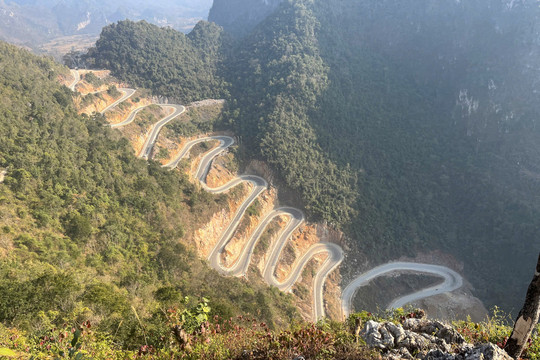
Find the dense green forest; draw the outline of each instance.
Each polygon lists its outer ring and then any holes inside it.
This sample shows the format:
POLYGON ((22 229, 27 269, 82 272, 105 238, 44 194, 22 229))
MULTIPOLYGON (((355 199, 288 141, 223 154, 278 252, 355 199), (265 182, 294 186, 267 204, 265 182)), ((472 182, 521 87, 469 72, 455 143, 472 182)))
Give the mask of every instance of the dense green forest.
MULTIPOLYGON (((531 0, 512 5, 492 0, 462 2, 448 1, 427 4, 423 1, 354 1, 286 0, 251 32, 234 42, 214 26, 203 22, 198 27, 216 29, 212 33, 193 32, 212 39, 206 55, 216 57, 208 74, 216 74, 229 106, 224 118, 240 137, 250 157, 260 157, 274 166, 286 185, 300 195, 311 220, 324 221, 344 230, 355 250, 373 259, 366 267, 407 254, 439 249, 463 261, 465 275, 473 284, 476 294, 489 306, 496 304, 513 311, 519 306, 516 294, 525 291, 539 242, 540 212, 536 194, 540 193, 539 131, 535 126, 540 112, 535 69, 539 47, 534 37, 539 9, 531 0)), ((105 66, 109 57, 118 76, 159 93, 164 85, 152 82, 154 77, 169 85, 168 95, 182 94, 207 95, 200 87, 186 88, 197 81, 197 74, 184 73, 185 78, 169 77, 191 67, 195 59, 179 59, 178 51, 192 51, 185 38, 165 50, 173 35, 167 30, 134 23, 123 23, 106 28, 90 58, 105 66), (153 54, 131 45, 132 38, 151 38, 164 45, 151 44, 150 49, 161 46, 158 66, 153 54), (124 58, 109 54, 103 44, 125 44, 124 58), (137 61, 152 65, 152 72, 141 73, 137 61), (141 55, 136 62, 130 53, 141 55)), ((360 269, 346 262, 341 270, 345 281, 360 269)))
POLYGON ((290 297, 255 281, 251 285, 238 279, 221 277, 196 255, 185 235, 195 229, 226 202, 225 196, 212 196, 190 183, 186 175, 162 169, 157 162, 135 159, 129 142, 105 125, 101 115, 91 117, 78 115, 72 101, 72 92, 58 81, 59 76, 65 76, 70 71, 48 59, 37 57, 5 43, 0 43, 0 167, 8 172, 0 188, 0 328, 15 327, 34 336, 45 336, 52 327, 89 321, 95 330, 122 348, 138 348, 141 344, 157 345, 170 330, 166 325, 167 309, 176 307, 181 311, 197 304, 203 296, 210 298, 211 316, 218 315, 228 318, 239 313, 250 314, 274 328, 299 317, 290 297))
POLYGON ((238 77, 232 94, 233 102, 230 110, 230 121, 249 146, 260 149, 260 154, 274 166, 292 189, 300 193, 307 209, 313 219, 327 221, 338 226, 348 223, 354 211, 352 207, 357 195, 355 187, 356 176, 345 166, 339 168, 321 149, 317 134, 310 120, 310 113, 328 86, 328 68, 319 54, 315 33, 318 25, 313 15, 302 2, 296 2, 285 9, 280 17, 267 22, 265 27, 253 35, 231 64, 231 71, 238 77))
POLYGON ((199 100, 203 98, 223 98, 227 93, 227 85, 221 73, 222 64, 230 50, 230 37, 218 26, 212 23, 200 22, 187 36, 170 28, 160 28, 143 21, 137 23, 127 20, 105 27, 100 38, 87 56, 88 66, 109 69, 118 78, 141 87, 152 89, 156 94, 169 97, 173 100, 184 103, 199 100))
POLYGON ((422 1, 402 2, 353 2, 337 8, 330 3, 317 2, 313 8, 320 22, 319 43, 322 56, 331 70, 329 74, 330 85, 311 118, 325 152, 340 165, 348 164, 359 173, 358 216, 348 229, 362 249, 369 249, 371 254, 413 253, 420 249, 438 248, 451 253, 464 262, 466 278, 475 285, 475 293, 489 306, 500 305, 515 312, 520 304, 512 294, 525 292, 531 271, 525 264, 533 264, 539 244, 540 210, 537 201, 531 201, 540 191, 540 183, 534 178, 540 161, 529 154, 536 151, 540 133, 535 130, 534 122, 540 113, 528 64, 537 48, 530 40, 538 7, 532 2, 525 2, 513 10, 498 1, 474 1, 461 4, 446 1, 428 6, 422 1))

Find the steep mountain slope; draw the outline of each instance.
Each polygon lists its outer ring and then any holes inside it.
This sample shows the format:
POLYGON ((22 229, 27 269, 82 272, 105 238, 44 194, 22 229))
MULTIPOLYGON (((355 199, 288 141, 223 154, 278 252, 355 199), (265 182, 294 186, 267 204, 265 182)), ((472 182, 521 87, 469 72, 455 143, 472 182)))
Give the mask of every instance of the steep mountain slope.
POLYGON ((316 108, 328 85, 328 68, 321 56, 316 35, 318 22, 308 7, 301 2, 291 2, 270 18, 247 39, 235 58, 230 61, 230 72, 237 77, 230 94, 234 100, 231 111, 231 121, 249 147, 253 148, 279 170, 287 185, 299 193, 313 219, 329 222, 337 226, 348 222, 354 212, 352 206, 356 199, 356 176, 345 166, 339 167, 323 152, 310 119, 311 112, 316 108))
POLYGON ((50 14, 46 7, 40 5, 29 7, 23 12, 17 4, 7 4, 3 1, 0 1, 0 39, 7 40, 13 43, 21 44, 42 43, 50 38, 60 36, 61 33, 54 16, 50 14))
POLYGON ((537 84, 539 64, 535 55, 538 51, 536 21, 538 9, 534 2, 508 3, 496 1, 444 2, 434 4, 412 1, 405 4, 360 2, 338 9, 322 2, 316 10, 321 21, 320 43, 323 57, 330 67, 331 88, 321 101, 320 118, 315 114, 312 120, 318 124, 320 140, 334 159, 341 159, 362 172, 359 207, 359 220, 351 228, 365 249, 375 244, 375 251, 437 246, 450 252, 465 262, 465 274, 475 286, 480 297, 489 305, 499 304, 508 309, 519 306, 507 294, 525 290, 529 272, 523 262, 533 263, 538 243, 538 203, 533 200, 540 192, 540 184, 534 177, 540 159, 529 154, 536 152, 539 135, 534 124, 538 116, 537 84), (365 229, 368 223, 380 230, 365 229))
POLYGON ((163 169, 155 162, 148 163, 134 157, 130 143, 105 125, 101 115, 89 117, 77 115, 69 88, 59 85, 59 78, 68 77, 68 70, 45 58, 37 57, 0 41, 0 169, 7 172, 0 186, 0 322, 5 326, 31 331, 39 336, 50 336, 49 330, 66 322, 80 324, 82 320, 90 320, 96 330, 115 337, 115 341, 124 348, 160 342, 167 308, 178 305, 184 296, 210 296, 214 314, 229 317, 239 312, 250 313, 271 324, 276 320, 296 317, 294 308, 288 302, 288 296, 271 291, 262 284, 252 286, 237 279, 224 279, 194 256, 186 236, 212 215, 227 198, 220 196, 210 196, 190 183, 186 176, 163 169), (152 333, 141 332, 141 320, 152 333))
POLYGON ((534 124, 538 113, 537 85, 538 73, 536 30, 538 10, 534 2, 512 3, 477 1, 463 4, 450 1, 427 5, 423 2, 353 2, 292 1, 271 16, 249 38, 241 53, 236 72, 243 80, 232 94, 238 102, 237 128, 246 136, 259 135, 263 140, 260 153, 277 167, 289 185, 300 190, 312 214, 343 225, 359 250, 376 259, 390 258, 434 247, 449 251, 465 263, 465 273, 487 305, 498 304, 510 309, 519 306, 509 294, 525 290, 530 271, 522 262, 534 263, 540 222, 538 203, 530 200, 540 194, 540 184, 535 176, 540 158, 530 155, 538 151, 539 134, 534 124), (295 157, 310 153, 306 148, 322 150, 340 169, 349 167, 358 178, 356 214, 351 221, 323 211, 335 204, 346 213, 340 197, 324 195, 341 187, 312 185, 325 178, 324 172, 310 170, 324 162, 311 155, 299 162, 295 157), (309 189, 303 189, 291 179, 310 178, 309 189), (256 91, 244 92, 248 84, 256 84, 256 91), (295 142, 305 142, 310 145, 294 149, 295 142), (312 129, 310 136, 297 129, 312 129), (294 178, 289 177, 289 171, 297 172, 294 178))
POLYGON ((217 23, 224 27, 226 31, 236 36, 242 36, 247 34, 257 25, 269 15, 276 10, 279 5, 283 0, 218 0, 214 1, 208 17, 209 21, 217 23))
MULTIPOLYGON (((464 272, 487 305, 498 304, 509 310, 517 307, 515 292, 524 292, 532 268, 539 242, 540 214, 537 198, 540 193, 538 111, 538 8, 533 1, 476 0, 467 2, 365 1, 360 2, 293 0, 285 1, 228 53, 217 53, 221 60, 211 72, 229 84, 229 120, 251 157, 256 155, 274 165, 285 184, 301 197, 311 219, 325 221, 346 231, 353 249, 343 270, 346 281, 358 271, 386 260, 437 248, 464 262, 464 272), (365 254, 372 262, 358 267, 355 252, 365 254)), ((164 86, 151 84, 151 77, 162 78, 172 69, 183 69, 172 52, 161 53, 161 61, 175 65, 156 68, 152 77, 141 73, 133 61, 112 56, 123 77, 148 86, 159 93, 164 86)), ((216 1, 211 17, 229 28, 232 17, 229 7, 220 16, 217 12, 223 3, 216 1)), ((132 43, 123 51, 140 53, 141 64, 151 63, 153 55, 146 55, 132 43)), ((130 35, 142 36, 132 24, 121 42, 129 45, 130 35)), ((273 10, 255 1, 248 9, 264 8, 257 21, 273 10)), ((174 83, 193 83, 189 76, 179 73, 174 83)), ((105 30, 101 42, 121 43, 105 30)), ((183 94, 199 90, 191 85, 181 90, 183 94)), ((253 26, 248 17, 242 28, 247 29, 253 26)), ((94 59, 105 50, 98 47, 94 59)), ((177 45, 188 52, 190 45, 177 45)), ((184 60, 188 69, 193 60, 184 60)))
POLYGON ((160 28, 145 22, 135 23, 127 20, 104 28, 101 37, 88 54, 89 65, 110 69, 114 75, 133 84, 152 89, 159 95, 164 95, 183 102, 189 102, 207 98, 218 98, 224 96, 227 86, 221 74, 222 64, 231 45, 229 37, 222 29, 214 24, 201 21, 187 36, 169 28, 160 28))

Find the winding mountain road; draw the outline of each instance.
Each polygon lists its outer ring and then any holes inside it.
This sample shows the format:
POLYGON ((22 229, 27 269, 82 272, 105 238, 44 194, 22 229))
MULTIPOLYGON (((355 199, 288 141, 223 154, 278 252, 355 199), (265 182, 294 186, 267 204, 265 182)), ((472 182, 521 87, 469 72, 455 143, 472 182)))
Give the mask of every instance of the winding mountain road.
POLYGON ((125 126, 133 122, 139 112, 143 110, 146 106, 142 106, 138 108, 137 108, 131 112, 125 120, 119 123, 110 125, 111 128, 116 128, 125 126))
POLYGON ((70 90, 75 91, 76 86, 80 80, 81 79, 80 74, 78 70, 70 70, 72 75, 73 75, 74 79, 74 80, 68 87, 70 90))
POLYGON ((276 287, 282 291, 288 291, 300 278, 302 271, 312 258, 321 253, 327 253, 328 257, 315 277, 313 290, 314 308, 313 318, 316 320, 324 316, 324 306, 323 295, 324 283, 329 274, 343 261, 343 254, 341 248, 335 244, 327 243, 318 243, 309 248, 307 252, 292 265, 292 270, 288 277, 281 283, 275 276, 275 270, 285 246, 292 235, 305 221, 304 215, 300 210, 290 207, 281 207, 273 210, 262 219, 242 249, 235 262, 229 267, 224 266, 221 261, 221 255, 225 250, 249 207, 268 186, 267 182, 263 178, 252 175, 244 175, 237 177, 226 184, 217 188, 210 188, 205 181, 213 159, 229 147, 234 144, 234 139, 226 136, 217 136, 198 139, 186 143, 177 157, 166 166, 172 169, 176 167, 181 159, 187 155, 194 145, 202 142, 216 140, 220 142, 218 146, 203 156, 196 171, 195 176, 201 183, 205 190, 214 193, 221 193, 229 190, 242 182, 247 182, 253 185, 252 193, 241 203, 232 220, 223 233, 208 257, 211 266, 223 275, 234 276, 246 276, 255 247, 268 225, 278 216, 285 216, 289 218, 287 225, 281 230, 277 239, 270 245, 268 258, 263 271, 263 277, 268 284, 276 287))
POLYGON ((161 130, 165 125, 178 116, 185 112, 185 107, 181 105, 159 105, 165 107, 169 107, 174 109, 173 113, 160 120, 160 121, 153 125, 152 129, 149 136, 146 139, 142 149, 139 155, 142 158, 148 160, 153 147, 161 130))
MULTIPOLYGON (((329 251, 330 251, 329 256, 317 273, 314 280, 314 301, 313 312, 315 321, 325 316, 323 292, 324 285, 329 275, 340 265, 344 258, 343 251, 341 247, 333 243, 324 243, 329 251)), ((309 249, 308 251, 316 251, 309 249)))
POLYGON ((120 98, 108 106, 99 113, 103 114, 108 111, 125 101, 135 94, 136 90, 135 89, 119 88, 118 90, 123 94, 120 98))
MULTIPOLYGON (((303 256, 295 260, 290 273, 282 283, 275 276, 275 270, 289 237, 305 222, 304 214, 300 210, 290 207, 281 207, 273 210, 262 219, 242 249, 235 262, 228 268, 221 263, 221 256, 233 236, 248 208, 268 186, 266 179, 253 175, 242 175, 217 188, 210 188, 205 181, 213 159, 234 144, 234 139, 228 136, 210 136, 187 142, 177 156, 169 163, 163 166, 173 170, 196 144, 209 141, 219 141, 219 145, 203 155, 195 174, 204 189, 212 193, 224 193, 243 182, 251 183, 253 187, 251 193, 238 208, 232 220, 209 255, 208 259, 212 267, 224 275, 233 276, 246 276, 256 245, 269 224, 278 216, 288 217, 287 225, 281 230, 279 236, 270 246, 268 259, 263 271, 263 277, 267 283, 283 291, 288 291, 298 280, 309 261, 319 254, 328 254, 326 259, 315 275, 313 286, 313 319, 317 320, 325 316, 323 292, 326 279, 340 264, 345 259, 341 247, 333 243, 322 242, 312 245, 303 256)), ((426 264, 399 262, 392 262, 375 268, 359 276, 343 290, 341 300, 343 315, 348 316, 352 311, 352 300, 359 288, 368 284, 372 279, 394 272, 415 272, 431 274, 445 279, 442 283, 396 299, 390 304, 389 308, 401 307, 407 303, 460 288, 463 283, 462 277, 451 269, 442 266, 426 264)), ((185 111, 185 107, 180 105, 159 105, 174 107, 174 112, 154 124, 138 157, 148 159, 161 129, 168 123, 185 111)), ((121 98, 103 110, 102 114, 126 100, 136 92, 132 89, 118 89, 124 93, 121 98)), ((120 127, 131 123, 143 107, 133 110, 124 121, 111 127, 120 127)))
POLYGON ((367 285, 370 281, 380 276, 386 275, 393 272, 416 272, 434 275, 443 278, 443 282, 435 286, 429 287, 412 294, 395 299, 388 307, 388 309, 401 307, 408 303, 443 293, 450 292, 459 288, 463 285, 463 279, 459 274, 447 267, 429 264, 402 262, 392 262, 376 267, 365 273, 359 276, 348 285, 342 292, 342 310, 344 315, 347 316, 353 311, 352 303, 354 296, 360 287, 367 285))

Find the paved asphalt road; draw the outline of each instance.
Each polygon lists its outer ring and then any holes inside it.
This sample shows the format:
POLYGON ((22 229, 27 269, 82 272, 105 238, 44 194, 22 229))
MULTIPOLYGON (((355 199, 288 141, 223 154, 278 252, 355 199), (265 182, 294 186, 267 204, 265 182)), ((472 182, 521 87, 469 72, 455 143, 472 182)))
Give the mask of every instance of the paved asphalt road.
POLYGON ((194 145, 206 141, 218 140, 221 144, 203 156, 197 169, 195 176, 206 190, 213 193, 221 193, 229 190, 242 182, 250 182, 253 186, 252 192, 239 207, 230 223, 209 255, 208 259, 212 267, 224 275, 235 276, 245 276, 250 263, 256 245, 267 226, 278 216, 283 215, 287 216, 289 220, 285 228, 281 230, 278 239, 271 244, 269 250, 270 254, 263 275, 265 281, 283 291, 288 291, 300 277, 305 266, 316 255, 323 253, 328 253, 328 257, 315 277, 314 290, 314 319, 318 319, 324 316, 323 288, 327 276, 343 261, 343 253, 340 247, 335 244, 327 243, 318 243, 313 246, 299 259, 293 264, 291 273, 284 282, 280 282, 273 276, 281 254, 290 237, 304 223, 304 215, 300 210, 289 207, 282 207, 274 210, 263 218, 243 248, 235 263, 230 267, 225 267, 221 262, 221 255, 232 238, 247 209, 268 186, 267 182, 258 176, 250 175, 239 176, 228 183, 217 188, 209 188, 205 180, 214 158, 234 144, 234 139, 226 136, 214 136, 193 140, 185 144, 177 157, 166 166, 170 168, 175 168, 182 158, 186 156, 194 145))
MULTIPOLYGON (((282 230, 278 239, 271 245, 269 259, 262 274, 266 282, 284 291, 289 290, 301 275, 303 269, 314 256, 327 252, 327 258, 315 276, 313 290, 313 320, 321 319, 325 314, 323 297, 324 283, 329 274, 337 268, 344 258, 342 248, 335 244, 322 242, 315 244, 300 258, 293 264, 291 272, 285 281, 279 283, 274 275, 281 254, 289 238, 304 222, 304 215, 300 210, 288 207, 278 208, 265 216, 244 247, 236 262, 229 269, 222 265, 220 255, 228 244, 246 211, 255 200, 269 185, 264 179, 253 175, 243 175, 218 188, 209 188, 205 181, 213 159, 234 144, 234 139, 227 136, 215 136, 197 139, 187 143, 176 158, 164 166, 174 170, 195 144, 207 141, 217 140, 221 143, 214 149, 203 156, 195 175, 205 190, 214 193, 224 193, 242 182, 250 182, 254 189, 237 210, 231 222, 208 257, 211 266, 224 275, 244 276, 249 266, 254 249, 266 227, 279 215, 285 215, 289 217, 288 225, 282 230)), ((342 291, 342 313, 347 316, 352 310, 352 299, 359 288, 367 284, 374 278, 393 272, 416 272, 433 274, 441 277, 445 280, 440 284, 397 299, 391 303, 390 308, 400 307, 407 303, 446 292, 452 291, 462 286, 463 280, 461 276, 452 270, 442 266, 415 263, 393 262, 375 268, 359 276, 342 291)), ((140 157, 148 159, 161 128, 185 111, 185 107, 178 105, 167 105, 175 108, 175 112, 155 124, 143 147, 140 157)), ((125 95, 106 108, 103 113, 114 107, 134 94, 136 90, 128 89, 120 89, 125 95)), ((125 121, 117 125, 130 123, 141 109, 134 110, 125 121)))
POLYGON ((116 128, 125 126, 133 122, 136 117, 136 115, 146 107, 147 106, 144 106, 137 108, 131 112, 125 120, 119 123, 110 125, 111 128, 116 128))
POLYGON ((75 91, 75 88, 77 84, 80 80, 80 75, 78 70, 70 70, 72 75, 73 75, 74 79, 74 81, 68 86, 70 90, 75 91))
POLYGON ((140 157, 148 160, 151 153, 153 147, 162 128, 168 123, 172 120, 180 115, 185 112, 185 107, 181 105, 161 105, 163 106, 172 107, 174 110, 172 114, 164 118, 158 122, 153 126, 149 136, 147 137, 139 156, 140 157))
POLYGON ((123 93, 123 96, 113 103, 101 111, 101 115, 115 107, 119 104, 125 101, 131 97, 136 91, 137 90, 132 89, 128 89, 120 88, 119 91, 123 93))
POLYGON ((428 264, 401 262, 392 262, 377 267, 359 276, 348 285, 342 292, 342 310, 344 315, 347 316, 353 311, 352 302, 355 294, 359 288, 366 285, 374 278, 394 272, 414 272, 425 273, 438 276, 444 279, 442 283, 422 290, 412 294, 396 299, 390 304, 388 308, 394 308, 401 307, 408 303, 435 295, 453 291, 461 287, 463 283, 462 277, 454 271, 446 267, 428 264))

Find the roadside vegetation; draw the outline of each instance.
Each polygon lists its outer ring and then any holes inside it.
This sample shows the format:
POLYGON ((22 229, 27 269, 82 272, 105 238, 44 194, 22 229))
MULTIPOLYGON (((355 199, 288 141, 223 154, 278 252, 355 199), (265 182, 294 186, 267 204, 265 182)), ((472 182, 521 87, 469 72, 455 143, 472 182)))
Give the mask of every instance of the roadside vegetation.
MULTIPOLYGON (((424 3, 396 3, 295 0, 282 2, 278 10, 238 42, 230 39, 217 25, 202 22, 187 36, 143 23, 122 22, 105 28, 89 59, 99 66, 110 67, 118 78, 152 89, 155 93, 188 101, 219 96, 227 100, 222 124, 232 129, 242 145, 241 157, 264 160, 273 167, 281 185, 300 199, 309 220, 325 222, 344 231, 351 241, 351 259, 367 257, 377 263, 438 248, 465 263, 464 276, 475 286, 475 295, 489 306, 498 305, 509 311, 520 306, 512 295, 526 287, 529 275, 523 263, 533 263, 540 229, 540 206, 532 198, 540 192, 538 152, 539 128, 535 126, 540 111, 528 67, 524 63, 524 54, 535 54, 537 44, 530 36, 539 9, 531 1, 507 11, 502 2, 483 0, 472 3, 440 2, 427 10, 424 3), (477 113, 469 114, 464 99, 480 103, 477 113), (137 46, 130 46, 134 35, 137 46)), ((356 266, 345 263, 343 275, 353 277, 356 266)), ((178 133, 190 134, 193 128, 176 126, 178 133)))
POLYGON ((183 104, 210 98, 216 99, 225 98, 228 85, 220 72, 221 66, 230 48, 230 37, 218 26, 212 23, 200 22, 187 36, 170 28, 163 28, 144 22, 122 21, 103 28, 102 36, 97 42, 95 48, 90 50, 86 60, 89 65, 110 70, 114 76, 129 83, 152 90, 158 95, 168 97, 174 102, 183 104))
MULTIPOLYGON (((215 314, 210 301, 204 298, 197 302, 184 298, 178 301, 179 306, 173 306, 162 312, 152 324, 144 321, 138 321, 139 345, 131 350, 123 348, 114 336, 104 334, 94 328, 92 323, 81 318, 66 318, 64 324, 58 326, 48 323, 31 333, 0 325, 0 355, 8 358, 29 359, 69 358, 78 359, 183 359, 226 360, 235 359, 258 360, 273 360, 294 359, 301 356, 306 360, 323 359, 351 360, 356 359, 381 359, 380 350, 369 348, 356 330, 370 319, 379 322, 389 321, 399 325, 408 319, 420 316, 421 310, 399 308, 393 311, 378 314, 363 312, 353 314, 344 322, 324 320, 314 323, 293 322, 284 329, 276 330, 254 317, 241 315, 225 318, 215 314)), ((511 332, 507 317, 495 308, 492 316, 481 322, 461 321, 452 323, 452 327, 468 342, 474 345, 490 342, 502 348, 511 332)), ((540 338, 537 330, 531 339, 522 358, 536 360, 540 358, 540 338)))
MULTIPOLYGON (((3 336, 8 333, 31 344, 32 351, 47 351, 48 343, 40 348, 40 337, 59 339, 61 329, 67 330, 70 343, 73 339, 72 328, 90 324, 96 344, 114 344, 115 349, 134 350, 147 341, 157 341, 163 317, 169 307, 179 304, 187 294, 193 298, 185 306, 203 297, 211 298, 212 315, 228 318, 242 312, 278 329, 299 317, 290 296, 268 288, 265 284, 221 277, 196 255, 187 235, 202 225, 226 200, 225 196, 212 196, 193 185, 183 173, 164 170, 156 161, 146 162, 135 158, 130 143, 117 132, 105 126, 102 116, 77 115, 71 91, 57 81, 58 76, 69 71, 53 62, 0 42, 0 167, 8 170, 0 189, 0 322, 3 336)), ((55 346, 69 346, 64 342, 55 346)))
MULTIPOLYGON (((49 60, 0 42, 0 168, 7 172, 0 189, 0 358, 93 358, 282 359, 301 355, 309 359, 380 358, 352 334, 356 319, 388 319, 399 322, 414 313, 401 310, 384 316, 359 312, 344 322, 322 321, 314 325, 302 322, 290 296, 264 284, 220 276, 193 252, 189 235, 227 201, 224 195, 213 196, 192 185, 185 174, 163 170, 157 162, 136 160, 128 141, 104 125, 103 116, 77 115, 70 90, 56 81, 69 71, 49 60)), ((228 99, 225 115, 219 119, 192 111, 193 126, 178 126, 172 130, 181 135, 212 130, 217 122, 233 127, 243 145, 276 168, 288 187, 299 193, 312 219, 324 221, 347 231, 374 260, 439 246, 468 260, 465 271, 474 284, 491 284, 481 287, 482 298, 509 306, 514 302, 504 294, 515 294, 523 266, 508 259, 529 257, 540 227, 537 205, 521 193, 521 188, 536 189, 536 182, 516 183, 509 177, 494 183, 490 175, 514 169, 514 160, 492 161, 515 151, 507 144, 523 135, 534 134, 526 120, 494 134, 512 134, 506 137, 464 137, 462 128, 451 128, 452 118, 440 116, 423 86, 412 82, 381 55, 374 55, 368 47, 348 54, 333 50, 352 49, 345 36, 329 31, 340 27, 321 16, 332 2, 288 1, 279 11, 237 48, 237 57, 231 66, 230 39, 216 26, 202 22, 187 36, 143 23, 123 22, 107 27, 88 59, 111 70, 122 80, 150 88, 155 93, 186 102, 211 97, 228 99), (492 249, 494 256, 478 257, 483 249, 492 249), (346 58, 350 68, 335 66, 346 58), (361 74, 361 78, 351 80, 349 73, 361 74), (138 51, 129 46, 131 37, 138 51)), ((510 332, 505 317, 497 312, 483 323, 455 322, 454 327, 471 342, 489 341, 503 345, 510 332)), ((536 332, 524 357, 539 359, 540 341, 536 332)), ((350 33, 361 33, 353 19, 348 19, 350 33)), ((111 97, 121 96, 116 88, 107 89, 111 97)))
POLYGON ((219 103, 198 107, 196 106, 188 106, 186 112, 180 116, 177 120, 170 123, 165 130, 172 132, 175 136, 186 137, 190 137, 199 134, 210 133, 220 127, 223 127, 223 116, 222 112, 225 104, 219 103))

